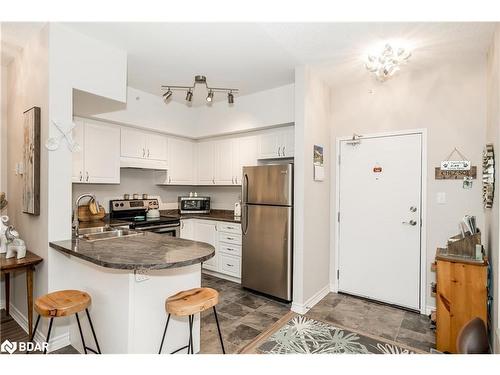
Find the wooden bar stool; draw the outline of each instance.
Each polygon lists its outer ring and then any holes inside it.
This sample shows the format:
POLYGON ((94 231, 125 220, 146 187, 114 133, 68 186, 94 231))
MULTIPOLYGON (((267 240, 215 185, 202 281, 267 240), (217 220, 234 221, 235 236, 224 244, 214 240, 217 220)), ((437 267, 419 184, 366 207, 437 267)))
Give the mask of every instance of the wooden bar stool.
POLYGON ((188 354, 194 354, 193 345, 193 338, 192 331, 194 319, 194 314, 200 313, 212 307, 213 309, 223 354, 225 354, 225 349, 215 306, 218 304, 219 293, 215 290, 211 288, 196 288, 185 291, 182 291, 168 298, 165 303, 165 307, 168 315, 158 355, 161 353, 171 315, 181 317, 188 316, 189 326, 189 341, 187 345, 178 349, 171 353, 172 354, 184 349, 188 348, 188 354))
MULTIPOLYGON (((50 322, 46 340, 47 344, 49 341, 53 323, 53 319, 57 317, 63 317, 75 314, 84 350, 86 355, 90 351, 97 354, 101 354, 100 348, 97 339, 88 309, 88 307, 91 303, 91 298, 89 294, 85 292, 77 290, 61 290, 44 295, 36 299, 34 306, 39 315, 35 324, 32 336, 30 338, 30 342, 32 342, 38 326, 41 316, 50 318, 50 322), (95 342, 97 347, 97 351, 86 346, 78 314, 78 313, 85 310, 95 342)), ((44 354, 46 354, 46 349, 44 349, 44 354)))

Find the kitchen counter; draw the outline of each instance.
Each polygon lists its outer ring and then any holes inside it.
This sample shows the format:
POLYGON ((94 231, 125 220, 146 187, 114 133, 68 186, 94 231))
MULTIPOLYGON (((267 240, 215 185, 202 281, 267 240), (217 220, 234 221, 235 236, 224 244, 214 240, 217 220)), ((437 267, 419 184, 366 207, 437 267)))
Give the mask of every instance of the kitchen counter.
POLYGON ((236 223, 241 223, 241 217, 234 217, 234 211, 230 210, 213 210, 208 214, 180 214, 178 210, 162 210, 160 214, 170 216, 175 216, 182 220, 183 219, 200 219, 207 220, 222 221, 236 223))
POLYGON ((214 246, 205 243, 170 237, 149 232, 142 232, 138 235, 91 242, 80 239, 76 239, 52 242, 48 245, 53 248, 65 253, 85 260, 100 266, 108 268, 128 270, 156 270, 182 267, 204 262, 214 256, 215 252, 214 246))

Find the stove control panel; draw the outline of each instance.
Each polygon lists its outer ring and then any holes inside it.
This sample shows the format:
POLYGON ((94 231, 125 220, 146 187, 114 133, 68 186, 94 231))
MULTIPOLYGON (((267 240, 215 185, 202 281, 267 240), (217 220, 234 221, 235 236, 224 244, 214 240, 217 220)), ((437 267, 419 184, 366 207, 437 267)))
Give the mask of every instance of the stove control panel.
POLYGON ((157 209, 159 208, 159 204, 157 199, 143 199, 139 200, 110 200, 110 211, 123 211, 136 210, 157 209))

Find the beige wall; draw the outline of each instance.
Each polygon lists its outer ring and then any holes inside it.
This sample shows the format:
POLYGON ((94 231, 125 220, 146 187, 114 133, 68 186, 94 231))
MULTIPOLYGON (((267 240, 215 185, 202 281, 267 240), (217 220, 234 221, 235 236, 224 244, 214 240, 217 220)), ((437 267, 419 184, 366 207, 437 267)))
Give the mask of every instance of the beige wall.
MULTIPOLYGON (((0 119, 0 191, 7 193, 7 66, 2 65, 0 73, 0 84, 1 88, 0 95, 0 110, 1 114, 0 119)), ((4 279, 2 275, 0 279, 0 306, 4 306, 5 301, 4 292, 4 279)), ((5 208, 1 213, 2 215, 8 213, 8 208, 5 208)))
MULTIPOLYGON (((29 250, 41 256, 45 261, 36 268, 34 296, 47 292, 47 275, 48 271, 47 256, 47 245, 48 241, 47 230, 47 210, 48 206, 47 193, 47 152, 43 145, 47 137, 48 121, 48 28, 44 28, 29 41, 19 56, 9 64, 8 76, 7 145, 7 165, 9 201, 9 215, 11 222, 20 233, 21 238, 25 240, 29 250), (14 174, 15 163, 23 161, 23 112, 34 106, 41 107, 41 155, 40 216, 34 216, 22 213, 22 176, 14 174)), ((11 294, 11 304, 25 316, 27 312, 26 303, 26 288, 25 275, 20 273, 13 279, 11 294)))
POLYGON ((500 207, 499 200, 499 164, 500 160, 498 151, 500 146, 500 43, 500 26, 497 26, 492 45, 488 53, 487 82, 487 123, 486 142, 493 143, 496 156, 496 163, 495 176, 497 188, 495 190, 494 203, 492 209, 486 210, 485 221, 485 234, 488 241, 488 250, 493 272, 493 286, 492 290, 493 300, 492 326, 494 348, 496 353, 500 353, 500 333, 499 328, 500 318, 499 303, 500 293, 499 276, 500 272, 499 259, 499 238, 500 230, 499 213, 500 207))
MULTIPOLYGON (((430 264, 434 258, 436 247, 445 245, 447 238, 457 233, 459 220, 466 214, 476 215, 480 229, 484 229, 484 214, 482 206, 481 174, 482 152, 486 138, 486 57, 468 61, 455 61, 448 64, 443 63, 424 70, 402 69, 401 74, 384 83, 375 82, 367 73, 365 82, 349 83, 332 87, 333 122, 332 127, 332 155, 336 155, 336 137, 351 136, 354 132, 360 134, 370 134, 408 129, 427 129, 427 212, 427 251, 426 258, 427 282, 426 291, 427 306, 435 306, 435 300, 430 296, 429 285, 435 278, 434 273, 430 272, 430 264), (461 181, 440 181, 434 179, 434 169, 451 151, 455 146, 471 160, 473 165, 478 166, 478 179, 474 180, 472 190, 463 190, 461 181), (437 204, 435 195, 439 192, 446 192, 447 202, 443 205, 437 204)), ((332 199, 332 212, 336 212, 334 199, 332 199)), ((337 166, 332 162, 332 174, 337 166)), ((332 254, 335 239, 332 237, 332 254)), ((335 198, 335 187, 331 187, 335 198)))
POLYGON ((329 142, 331 119, 331 109, 330 88, 317 76, 312 68, 307 66, 296 68, 295 76, 295 153, 294 238, 294 293, 293 302, 299 309, 311 307, 314 297, 329 291, 330 233, 330 175, 328 167, 331 163, 329 142), (315 144, 324 146, 325 180, 321 182, 313 180, 313 148, 315 144))

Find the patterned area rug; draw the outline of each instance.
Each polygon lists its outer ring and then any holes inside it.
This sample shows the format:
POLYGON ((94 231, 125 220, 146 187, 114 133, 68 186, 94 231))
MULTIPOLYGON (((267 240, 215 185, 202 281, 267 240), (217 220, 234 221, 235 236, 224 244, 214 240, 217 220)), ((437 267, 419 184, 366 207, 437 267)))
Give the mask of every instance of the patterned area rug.
POLYGON ((338 327, 330 324, 305 317, 306 316, 296 315, 283 326, 264 341, 257 349, 258 352, 265 354, 414 354, 418 352, 390 341, 382 341, 378 339, 343 328, 338 327))

